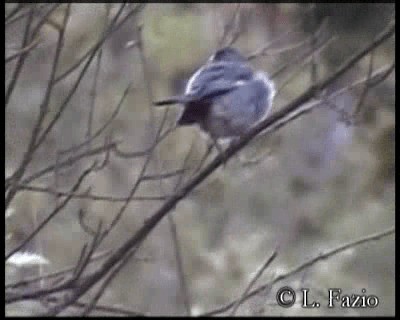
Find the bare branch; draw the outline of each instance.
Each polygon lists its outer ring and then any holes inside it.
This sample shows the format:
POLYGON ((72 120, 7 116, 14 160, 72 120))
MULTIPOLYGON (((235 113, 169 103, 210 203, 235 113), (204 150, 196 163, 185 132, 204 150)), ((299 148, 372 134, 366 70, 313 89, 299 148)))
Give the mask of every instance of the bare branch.
MULTIPOLYGON (((130 159, 128 158, 134 158, 143 157, 147 155, 153 151, 156 146, 160 143, 171 133, 176 129, 176 126, 173 126, 160 135, 159 136, 158 138, 151 146, 146 149, 142 151, 134 151, 130 152, 120 150, 117 146, 113 149, 113 153, 118 157, 130 159)), ((165 117, 166 119, 166 114, 165 117)))
POLYGON ((357 117, 358 116, 362 106, 363 105, 368 93, 369 85, 373 70, 373 62, 374 52, 372 51, 370 55, 369 65, 368 70, 367 77, 367 81, 365 82, 363 90, 360 96, 357 104, 354 111, 353 116, 353 117, 357 117))
MULTIPOLYGON (((64 168, 62 167, 70 166, 78 161, 95 155, 100 154, 114 148, 117 144, 117 142, 111 142, 107 144, 81 153, 70 157, 65 160, 59 162, 58 164, 59 168, 64 168)), ((21 183, 22 185, 26 185, 44 175, 53 171, 56 165, 52 164, 25 178, 21 183)))
POLYGON ((13 60, 21 55, 26 53, 34 49, 40 42, 40 38, 38 37, 33 40, 32 40, 30 44, 11 55, 5 58, 5 63, 11 62, 13 60))
MULTIPOLYGON (((62 276, 65 276, 65 274, 72 272, 76 269, 76 265, 72 265, 74 266, 68 266, 61 270, 47 274, 31 278, 14 283, 7 284, 5 285, 6 289, 9 288, 17 288, 23 286, 27 286, 33 283, 40 281, 54 278, 62 276)), ((95 262, 104 258, 109 255, 112 251, 110 250, 105 250, 107 251, 100 252, 95 255, 93 255, 90 261, 90 263, 95 262)), ((83 251, 85 250, 80 250, 83 251)))
POLYGON ((93 55, 103 44, 111 34, 117 30, 126 22, 133 16, 141 11, 145 6, 145 4, 137 4, 133 9, 128 12, 125 16, 118 24, 116 23, 118 19, 121 15, 126 4, 124 2, 110 24, 107 31, 96 44, 91 47, 76 63, 67 70, 58 76, 55 80, 56 83, 62 80, 71 73, 82 64, 85 59, 93 55))
POLYGON ((73 278, 72 282, 78 280, 90 262, 95 251, 99 246, 102 240, 102 222, 101 220, 98 224, 97 228, 94 233, 90 247, 86 250, 82 250, 81 258, 79 259, 73 272, 73 278))
POLYGON ((60 151, 60 154, 65 154, 71 152, 75 152, 86 145, 87 145, 104 132, 110 125, 117 116, 119 113, 124 102, 132 87, 132 84, 130 83, 125 90, 122 95, 120 100, 114 110, 110 116, 110 117, 95 133, 90 135, 86 140, 79 144, 70 148, 60 151))
MULTIPOLYGON (((105 306, 96 304, 97 305, 93 306, 92 310, 98 311, 102 311, 107 313, 111 313, 113 315, 134 316, 145 316, 145 314, 143 313, 138 312, 125 309, 118 307, 105 306)), ((88 308, 88 304, 80 302, 76 302, 72 305, 75 307, 82 308, 88 308)))
MULTIPOLYGON (((17 82, 21 71, 28 53, 31 52, 28 50, 20 55, 17 62, 12 76, 8 86, 6 90, 5 97, 5 108, 7 108, 8 103, 17 82)), ((36 11, 35 5, 32 5, 30 11, 29 9, 29 14, 26 23, 22 41, 21 48, 25 48, 29 45, 30 37, 30 30, 33 20, 35 9, 36 11)))
MULTIPOLYGON (((310 106, 304 104, 335 81, 372 50, 378 46, 394 34, 395 30, 395 23, 391 22, 385 30, 372 42, 351 57, 335 72, 325 79, 317 83, 284 107, 267 118, 258 125, 253 128, 236 143, 231 146, 226 150, 224 155, 219 155, 201 172, 190 180, 181 188, 154 213, 134 235, 118 248, 115 251, 98 269, 81 282, 79 289, 79 294, 82 295, 88 290, 112 268, 132 250, 136 250, 144 240, 167 213, 171 211, 176 205, 181 200, 216 169, 222 164, 224 160, 235 154, 238 150, 242 148, 261 131, 272 132, 305 113, 311 111, 315 104, 310 106)), ((70 305, 80 297, 74 295, 65 301, 65 305, 70 305)), ((392 229, 391 233, 395 232, 392 229)))
POLYGON ((246 297, 248 293, 267 268, 268 268, 275 259, 276 258, 278 253, 277 250, 274 250, 271 256, 268 257, 268 258, 257 272, 248 285, 244 291, 241 296, 236 302, 231 311, 230 316, 235 316, 236 312, 246 297))
MULTIPOLYGON (((68 204, 72 197, 68 196, 65 200, 60 203, 47 217, 47 218, 43 220, 31 234, 19 245, 8 254, 6 255, 5 260, 6 260, 15 253, 19 251, 30 241, 39 233, 39 231, 43 229, 52 219, 55 216, 68 204)), ((93 165, 82 173, 73 187, 72 186, 71 192, 75 192, 80 186, 84 179, 93 169, 95 165, 95 162, 93 165)))
POLYGON ((8 21, 19 12, 26 7, 26 4, 20 3, 18 4, 16 4, 14 9, 10 10, 10 12, 6 15, 5 19, 6 25, 8 21))
MULTIPOLYGON (((69 18, 70 10, 70 4, 68 4, 66 12, 64 16, 63 23, 63 27, 59 33, 52 67, 50 76, 46 90, 42 101, 40 107, 38 116, 35 124, 33 128, 31 137, 26 151, 23 156, 22 162, 17 169, 12 175, 11 180, 15 183, 19 182, 25 172, 27 167, 31 161, 37 147, 35 146, 40 129, 48 110, 48 106, 54 83, 54 78, 55 74, 58 64, 60 56, 64 43, 64 38, 66 26, 69 18)), ((16 194, 17 190, 12 184, 7 194, 5 203, 7 208, 10 202, 16 194)), ((21 57, 25 55, 24 53, 21 57)), ((29 30, 25 31, 28 32, 29 30)))
MULTIPOLYGON (((84 210, 79 216, 82 229, 94 238, 83 246, 77 263, 70 269, 8 285, 6 289, 6 304, 28 299, 54 302, 47 315, 56 315, 68 308, 82 308, 82 315, 90 315, 94 310, 126 315, 136 315, 137 313, 107 306, 99 306, 98 303, 106 289, 117 274, 136 253, 146 239, 164 217, 168 217, 172 241, 175 251, 176 269, 187 315, 191 315, 192 303, 184 268, 177 226, 171 213, 180 201, 186 197, 218 168, 236 154, 256 137, 262 134, 267 136, 318 107, 338 108, 332 99, 342 92, 364 85, 353 115, 358 115, 370 89, 385 80, 395 69, 395 62, 384 69, 374 70, 372 52, 395 33, 395 22, 391 20, 386 29, 360 51, 353 55, 327 77, 320 80, 317 71, 317 56, 333 39, 319 40, 319 34, 324 24, 305 41, 276 49, 270 49, 275 40, 260 48, 247 58, 252 59, 258 56, 303 48, 300 55, 273 73, 273 78, 295 67, 295 71, 284 80, 279 92, 305 65, 310 66, 311 86, 300 95, 275 111, 222 151, 202 168, 210 152, 210 148, 191 177, 185 177, 193 169, 186 165, 193 148, 193 143, 180 169, 163 169, 157 153, 157 147, 176 127, 166 128, 168 108, 164 112, 161 122, 157 125, 154 110, 151 106, 153 92, 151 74, 147 65, 142 36, 143 24, 137 28, 138 39, 134 40, 140 56, 150 109, 150 123, 153 128, 150 146, 143 151, 135 152, 124 152, 117 148, 118 142, 112 141, 112 131, 102 146, 92 148, 92 142, 108 129, 118 114, 131 88, 130 83, 109 118, 96 131, 93 124, 102 60, 102 46, 111 34, 142 9, 144 5, 129 6, 125 3, 119 6, 111 22, 106 24, 99 40, 69 68, 58 75, 61 52, 63 47, 70 6, 62 13, 63 19, 59 26, 50 75, 40 106, 39 114, 35 120, 31 136, 21 162, 13 173, 6 180, 6 208, 11 205, 17 193, 24 190, 45 193, 54 196, 56 201, 55 207, 50 209, 50 213, 21 244, 7 255, 7 259, 26 245, 58 214, 64 209, 72 199, 86 199, 97 201, 121 202, 117 211, 111 213, 111 222, 104 227, 100 221, 97 231, 85 222, 84 210), (90 104, 84 141, 59 153, 64 159, 57 157, 56 162, 48 164, 35 172, 29 172, 40 146, 49 138, 49 134, 60 121, 93 61, 96 57, 90 104), (86 176, 91 172, 102 170, 110 163, 111 155, 125 159, 143 157, 137 178, 121 197, 93 194, 90 186, 86 191, 79 191, 86 176), (140 227, 114 249, 106 254, 100 263, 92 264, 100 245, 121 221, 131 201, 159 201, 163 202, 149 217, 140 227), (80 160, 103 154, 100 165, 96 162, 82 173, 71 188, 63 191, 56 182, 47 186, 32 185, 47 174, 55 172, 56 176, 66 167, 80 164, 80 160), (323 94, 326 89, 370 54, 370 62, 367 77, 343 87, 327 97, 323 94), (80 73, 47 123, 45 120, 49 115, 49 102, 56 84, 76 70, 80 73), (157 181, 160 185, 161 196, 138 196, 138 191, 145 181, 157 181), (177 181, 172 195, 163 191, 164 180, 177 177, 177 181), (87 292, 96 287, 89 301, 79 302, 81 298, 87 297, 87 292), (156 164, 157 173, 148 173, 152 159, 156 164), (37 288, 37 282, 45 279, 48 286, 37 288)), ((239 298, 227 305, 206 313, 210 315, 230 311, 233 316, 244 302, 277 283, 303 271, 320 261, 336 255, 343 251, 367 242, 381 239, 394 233, 395 229, 390 229, 340 246, 310 260, 254 289, 256 282, 275 259, 277 255, 276 249, 258 271, 239 298)), ((37 44, 36 36, 58 5, 47 6, 37 15, 39 5, 30 7, 24 12, 25 5, 17 5, 6 17, 10 23, 22 13, 27 20, 21 20, 25 29, 21 46, 16 53, 7 56, 6 62, 15 61, 15 67, 7 90, 6 105, 20 74, 24 61, 37 44), (34 27, 34 17, 38 17, 39 21, 34 27)), ((238 20, 240 13, 239 3, 230 22, 225 28, 222 40, 226 40, 228 32, 231 33, 230 45, 240 36, 238 20)))
MULTIPOLYGON (((63 191, 55 190, 49 187, 43 187, 28 185, 18 184, 17 187, 21 190, 26 190, 34 192, 47 193, 58 197, 62 197, 71 196, 72 198, 83 199, 87 199, 95 201, 118 202, 125 202, 129 199, 126 197, 117 197, 101 195, 91 194, 90 192, 80 193, 71 193, 67 191, 63 191)), ((131 198, 131 201, 161 201, 166 200, 169 196, 135 196, 131 198)))
MULTIPOLYGON (((114 278, 125 265, 129 260, 136 252, 138 250, 134 249, 121 260, 118 265, 117 264, 111 272, 110 270, 110 274, 106 277, 95 295, 87 305, 83 311, 81 315, 86 316, 90 314, 90 313, 95 307, 106 289, 114 278)), ((65 304, 64 308, 68 307, 68 304, 65 304)), ((76 296, 79 297, 79 293, 77 293, 76 296)), ((59 312, 59 310, 56 311, 59 312)))
MULTIPOLYGON (((381 232, 370 235, 359 239, 354 241, 349 242, 338 247, 328 251, 313 258, 300 265, 292 270, 288 272, 278 276, 271 281, 257 288, 246 294, 246 296, 242 297, 242 301, 248 300, 250 298, 260 293, 279 282, 283 281, 321 261, 328 259, 342 252, 347 250, 372 241, 377 241, 391 235, 395 233, 395 228, 393 227, 381 232)), ((214 310, 205 313, 200 316, 209 316, 219 314, 227 311, 236 305, 238 300, 236 300, 224 306, 214 310)))
POLYGON ((142 179, 144 181, 160 180, 169 178, 179 176, 187 170, 186 168, 182 168, 182 169, 173 170, 173 171, 167 173, 151 175, 144 175, 142 179))

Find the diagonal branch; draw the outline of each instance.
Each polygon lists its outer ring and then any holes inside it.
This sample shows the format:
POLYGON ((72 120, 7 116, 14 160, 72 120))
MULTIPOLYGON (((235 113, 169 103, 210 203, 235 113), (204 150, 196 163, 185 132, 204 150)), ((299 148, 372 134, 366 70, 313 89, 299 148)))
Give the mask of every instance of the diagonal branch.
MULTIPOLYGON (((395 233, 395 228, 393 227, 382 232, 376 233, 342 245, 310 259, 292 270, 284 274, 278 276, 271 281, 249 292, 246 296, 242 298, 242 301, 247 300, 252 297, 262 292, 273 285, 277 283, 287 279, 300 272, 323 260, 328 259, 344 251, 372 241, 377 241, 391 235, 395 233)), ((237 303, 237 299, 227 305, 203 314, 200 316, 209 316, 219 314, 227 311, 237 303)))

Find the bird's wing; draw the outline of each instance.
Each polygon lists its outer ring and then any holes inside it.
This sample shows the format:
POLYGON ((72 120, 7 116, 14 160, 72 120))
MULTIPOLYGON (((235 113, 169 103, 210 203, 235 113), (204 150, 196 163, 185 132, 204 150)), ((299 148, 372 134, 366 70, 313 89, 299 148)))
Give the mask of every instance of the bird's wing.
POLYGON ((198 100, 209 98, 223 94, 237 87, 240 81, 246 81, 251 79, 253 75, 253 70, 246 64, 242 64, 227 62, 218 62, 214 63, 211 63, 204 66, 195 73, 187 83, 185 95, 190 96, 198 100))
POLYGON ((213 98, 224 94, 236 88, 244 82, 250 80, 253 76, 254 72, 249 65, 241 63, 241 64, 229 62, 216 62, 207 64, 198 70, 189 80, 186 86, 185 94, 177 96, 170 97, 153 103, 154 105, 159 106, 178 103, 184 104, 213 98))
POLYGON ((270 81, 268 82, 260 78, 256 78, 249 81, 226 94, 215 99, 215 103, 213 111, 217 117, 235 122, 248 121, 252 122, 264 118, 270 109, 274 93, 273 83, 270 81))

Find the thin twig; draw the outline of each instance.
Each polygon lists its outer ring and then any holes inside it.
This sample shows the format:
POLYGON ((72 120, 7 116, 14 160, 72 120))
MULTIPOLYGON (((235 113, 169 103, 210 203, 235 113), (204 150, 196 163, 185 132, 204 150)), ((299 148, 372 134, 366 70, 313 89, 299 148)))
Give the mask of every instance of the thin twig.
MULTIPOLYGON (((81 313, 82 316, 86 316, 90 314, 90 313, 95 307, 97 303, 103 294, 107 287, 109 287, 110 283, 135 253, 136 253, 137 249, 134 249, 124 257, 110 272, 110 273, 104 280, 97 292, 81 313)), ((67 307, 68 305, 64 306, 67 307)))
MULTIPOLYGON (((180 287, 181 289, 187 316, 192 316, 192 306, 191 297, 186 278, 185 274, 180 242, 176 224, 173 215, 168 215, 168 220, 172 239, 174 247, 175 259, 177 266, 177 275, 179 279, 180 287)), ((192 143, 190 148, 183 161, 182 168, 187 167, 189 159, 193 151, 194 142, 192 143)), ((175 191, 179 189, 184 177, 186 171, 185 169, 179 177, 177 182, 174 188, 175 191)))
MULTIPOLYGON (((395 30, 395 24, 392 20, 388 26, 374 41, 370 43, 347 60, 334 72, 328 77, 309 88, 296 98, 251 129, 236 143, 232 145, 225 151, 223 155, 219 155, 201 172, 186 183, 172 196, 146 221, 142 227, 111 254, 109 258, 100 265, 97 270, 83 278, 76 284, 75 289, 71 295, 65 296, 61 308, 62 309, 72 304, 103 278, 111 270, 132 253, 136 251, 147 237, 163 218, 184 198, 196 187, 202 182, 221 165, 251 141, 255 136, 261 132, 273 132, 302 115, 312 110, 316 104, 305 104, 308 102, 334 82, 357 63, 370 52, 394 34, 395 30)), ((47 290, 43 290, 6 295, 6 303, 38 296, 55 292, 53 288, 47 290)), ((363 243, 367 241, 380 239, 382 237, 394 233, 394 227, 386 232, 359 241, 356 243, 363 243)), ((344 250, 342 246, 338 252, 337 248, 333 253, 326 254, 321 258, 314 259, 311 264, 344 250)), ((299 272, 310 265, 310 262, 303 267, 298 268, 294 271, 299 272)), ((284 277, 276 277, 275 282, 284 279, 284 277)), ((248 295, 252 295, 256 294, 253 289, 248 295)), ((62 285, 55 289, 63 288, 62 285)))
POLYGON ((123 17, 119 23, 117 23, 118 18, 120 17, 126 4, 127 3, 123 3, 117 13, 110 24, 110 25, 106 34, 85 53, 82 57, 77 60, 77 62, 57 77, 54 81, 57 83, 62 80, 70 74, 82 64, 85 59, 93 55, 93 53, 97 52, 98 50, 109 37, 112 33, 121 28, 121 26, 125 24, 132 16, 138 13, 145 7, 144 3, 137 5, 123 17))
POLYGON ((156 180, 157 181, 174 177, 179 176, 186 171, 187 171, 187 168, 183 168, 181 169, 177 169, 170 172, 160 174, 148 175, 144 175, 142 178, 143 181, 152 181, 156 180))
POLYGON ((374 53, 373 50, 370 54, 369 65, 367 75, 367 80, 364 85, 363 90, 359 98, 353 114, 353 117, 357 117, 358 116, 366 98, 369 90, 370 80, 372 75, 373 69, 373 61, 374 53))
POLYGON ((223 46, 224 46, 224 42, 226 39, 230 31, 231 32, 232 30, 232 39, 234 39, 235 38, 233 34, 234 33, 235 25, 236 24, 237 24, 238 17, 240 10, 241 5, 242 4, 238 3, 231 17, 228 22, 224 25, 223 29, 223 33, 218 43, 217 47, 220 48, 223 46))
MULTIPOLYGON (((26 237, 26 239, 19 245, 8 254, 6 256, 6 260, 11 256, 22 249, 22 248, 38 234, 40 230, 42 230, 53 218, 56 215, 68 204, 72 197, 70 196, 63 201, 48 215, 46 219, 44 219, 30 235, 26 237)), ((81 174, 77 181, 71 189, 71 192, 75 192, 80 186, 84 179, 93 169, 95 164, 93 164, 81 174)))
MULTIPOLYGON (((318 80, 319 79, 318 75, 318 71, 317 56, 319 56, 319 54, 317 50, 316 51, 317 47, 318 38, 316 34, 316 32, 311 31, 311 37, 310 46, 312 54, 311 53, 310 70, 310 79, 311 85, 315 84, 318 80)), ((312 18, 311 16, 313 26, 317 25, 317 7, 316 3, 311 5, 312 9, 312 18)))
MULTIPOLYGON (((13 174, 11 178, 13 183, 16 183, 20 181, 33 157, 36 149, 36 145, 41 127, 47 113, 50 99, 54 84, 54 80, 55 74, 59 61, 62 49, 64 45, 64 41, 65 31, 68 21, 70 13, 70 4, 68 4, 66 12, 64 16, 63 22, 63 26, 59 34, 57 42, 51 71, 49 79, 44 96, 40 105, 39 110, 39 114, 37 118, 36 122, 33 128, 29 143, 27 149, 24 154, 21 163, 13 174)), ((17 192, 17 189, 11 185, 6 197, 5 204, 6 202, 6 209, 17 192)), ((21 57, 25 56, 24 53, 21 57)))
MULTIPOLYGON (((58 163, 59 168, 61 168, 75 164, 77 161, 96 155, 106 152, 111 149, 115 148, 118 142, 111 142, 109 143, 92 149, 70 157, 58 163)), ((52 164, 36 172, 25 178, 20 184, 25 185, 53 171, 55 166, 56 165, 52 164)))
POLYGON ((389 65, 385 65, 384 67, 380 68, 373 73, 370 78, 366 77, 363 78, 359 80, 352 82, 351 84, 344 87, 338 90, 337 90, 329 95, 329 100, 334 99, 345 92, 350 91, 363 84, 367 82, 368 82, 369 89, 370 88, 375 86, 382 82, 394 71, 395 67, 395 61, 393 61, 393 63, 389 65))
MULTIPOLYGON (((20 55, 17 62, 13 73, 10 81, 7 87, 5 95, 5 108, 7 108, 8 103, 19 77, 21 71, 27 56, 30 51, 28 50, 20 55)), ((30 39, 30 31, 33 20, 35 9, 36 11, 35 5, 32 5, 28 15, 22 40, 21 48, 24 48, 28 46, 30 39)))
POLYGON ((128 159, 133 158, 143 157, 150 153, 154 148, 166 138, 167 138, 169 134, 176 130, 176 126, 173 126, 165 131, 165 132, 159 135, 157 140, 149 147, 142 151, 123 151, 116 147, 113 150, 113 152, 117 157, 124 158, 128 159))
POLYGON ((102 238, 102 225, 103 225, 102 221, 99 221, 97 228, 93 236, 90 246, 87 250, 82 250, 82 254, 81 259, 79 259, 73 272, 73 281, 74 281, 78 280, 85 270, 89 264, 95 251, 99 246, 101 242, 102 238))
MULTIPOLYGON (((292 59, 285 64, 279 67, 276 71, 272 72, 270 76, 272 80, 274 78, 275 78, 289 69, 289 67, 293 66, 294 65, 298 69, 300 63, 300 67, 305 65, 311 60, 313 55, 317 54, 323 50, 334 41, 337 39, 334 35, 325 40, 315 48, 311 50, 309 50, 305 53, 300 55, 297 57, 292 59)), ((290 75, 289 75, 290 80, 294 76, 290 75)))
POLYGON ((240 15, 241 3, 237 3, 239 4, 236 4, 236 8, 233 16, 232 25, 230 26, 228 26, 228 32, 231 31, 231 39, 228 41, 226 46, 232 46, 239 38, 242 32, 241 28, 240 27, 240 15))
POLYGON ((19 3, 20 4, 15 4, 15 8, 13 8, 5 17, 5 19, 6 25, 9 20, 10 19, 19 12, 25 7, 27 6, 27 4, 19 3))
MULTIPOLYGON (((72 196, 72 198, 83 199, 87 199, 95 201, 120 202, 125 202, 129 199, 126 197, 117 197, 102 195, 98 195, 85 192, 86 193, 71 193, 67 191, 63 191, 55 190, 49 187, 41 187, 37 186, 27 185, 18 184, 17 187, 21 190, 26 190, 34 192, 47 193, 54 196, 61 197, 72 196)), ((162 201, 167 199, 168 195, 163 196, 135 196, 130 199, 133 201, 162 201)))
MULTIPOLYGON (((170 212, 176 205, 182 199, 205 179, 228 158, 232 156, 249 142, 253 138, 262 131, 267 131, 272 132, 309 111, 313 108, 304 104, 315 96, 329 85, 335 81, 372 50, 381 44, 395 33, 395 24, 392 20, 385 30, 372 42, 351 57, 330 76, 316 84, 278 111, 271 115, 253 128, 236 143, 231 146, 226 150, 224 155, 219 155, 201 172, 189 181, 181 188, 154 213, 137 232, 116 250, 92 275, 88 276, 81 285, 80 296, 88 290, 100 279, 133 248, 138 248, 143 241, 168 212, 170 212)), ((64 303, 73 303, 78 297, 74 296, 64 303)))
POLYGON ((22 48, 13 54, 5 58, 5 63, 11 62, 13 60, 23 54, 27 53, 27 52, 32 50, 38 45, 40 41, 40 37, 38 37, 31 41, 31 43, 26 46, 27 47, 22 48))
POLYGON ((253 277, 244 291, 236 302, 229 316, 233 316, 237 313, 236 312, 244 300, 248 293, 252 288, 264 272, 271 264, 274 261, 278 254, 277 250, 275 249, 272 254, 272 255, 268 257, 268 258, 257 272, 254 277, 253 277))
MULTIPOLYGON (((26 286, 39 281, 53 278, 61 276, 71 272, 76 268, 76 265, 71 265, 61 270, 39 276, 32 277, 15 283, 6 284, 4 288, 17 288, 22 286, 26 286)), ((95 255, 91 257, 90 263, 95 262, 106 257, 107 256, 113 251, 111 250, 105 250, 107 251, 100 252, 95 255)))
MULTIPOLYGON (((381 239, 391 235, 395 233, 395 228, 393 227, 386 230, 346 243, 308 260, 288 272, 278 276, 274 279, 267 283, 255 289, 248 293, 243 297, 243 301, 247 300, 252 297, 260 293, 279 282, 283 281, 323 260, 330 258, 342 252, 347 250, 372 241, 377 241, 381 239)), ((218 314, 225 312, 234 307, 238 300, 235 300, 224 306, 200 315, 203 316, 210 316, 218 314)))
POLYGON ((119 102, 113 111, 110 117, 95 133, 88 136, 86 140, 77 145, 60 151, 60 154, 64 155, 65 154, 71 152, 75 152, 86 145, 90 144, 91 142, 99 136, 108 128, 119 113, 124 102, 132 87, 132 86, 131 82, 124 91, 119 102))
MULTIPOLYGON (((96 304, 93 308, 92 310, 105 312, 110 313, 114 315, 133 316, 147 316, 143 313, 133 311, 118 307, 113 306, 108 306, 100 305, 96 304)), ((82 308, 87 308, 89 304, 80 302, 76 302, 72 305, 75 307, 82 308)))
MULTIPOLYGON (((312 64, 313 55, 317 53, 318 52, 320 52, 329 46, 336 38, 332 37, 324 43, 324 44, 314 51, 311 52, 309 56, 304 56, 302 60, 297 62, 299 62, 299 63, 295 65, 295 68, 292 73, 287 76, 276 90, 276 95, 277 95, 282 92, 283 88, 287 86, 296 76, 300 74, 307 65, 311 63, 312 64)), ((271 77, 271 78, 276 76, 275 72, 271 77)))

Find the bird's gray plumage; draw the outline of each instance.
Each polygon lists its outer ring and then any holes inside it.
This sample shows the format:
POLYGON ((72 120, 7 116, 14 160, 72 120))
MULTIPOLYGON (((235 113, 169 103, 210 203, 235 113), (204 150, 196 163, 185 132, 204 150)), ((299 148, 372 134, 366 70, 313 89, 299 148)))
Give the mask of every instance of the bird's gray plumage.
POLYGON ((179 103, 184 105, 184 109, 178 121, 178 125, 186 125, 197 124, 214 138, 238 137, 266 116, 271 106, 275 91, 273 83, 263 71, 254 71, 243 56, 234 48, 223 48, 212 55, 204 66, 197 70, 189 80, 184 94, 168 98, 154 103, 156 105, 163 105, 179 103))

